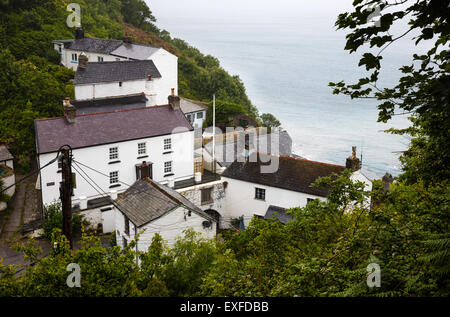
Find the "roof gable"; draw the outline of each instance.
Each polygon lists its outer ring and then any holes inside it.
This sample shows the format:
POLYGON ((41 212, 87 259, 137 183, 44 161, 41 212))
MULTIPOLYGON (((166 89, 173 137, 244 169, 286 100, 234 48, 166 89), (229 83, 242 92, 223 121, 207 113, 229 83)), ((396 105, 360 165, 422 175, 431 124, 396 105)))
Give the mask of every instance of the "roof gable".
POLYGON ((74 81, 75 85, 96 83, 117 82, 135 80, 142 80, 147 79, 149 74, 154 78, 161 78, 161 74, 155 65, 152 60, 141 60, 137 61, 121 61, 99 62, 89 62, 86 68, 78 67, 76 73, 74 81))
POLYGON ((269 160, 276 157, 265 154, 259 153, 257 162, 233 162, 224 172, 221 176, 230 178, 289 190, 324 197, 328 194, 328 189, 311 187, 311 185, 317 178, 321 177, 330 176, 334 173, 340 173, 345 170, 344 166, 330 164, 283 156, 279 156, 279 166, 276 172, 272 173, 261 173, 261 166, 270 164, 269 160))
POLYGON ((196 213, 209 220, 213 220, 212 218, 180 194, 167 186, 162 185, 147 178, 144 180, 138 180, 130 187, 116 200, 116 204, 120 211, 125 214, 138 228, 161 217, 178 207, 183 207, 196 213))

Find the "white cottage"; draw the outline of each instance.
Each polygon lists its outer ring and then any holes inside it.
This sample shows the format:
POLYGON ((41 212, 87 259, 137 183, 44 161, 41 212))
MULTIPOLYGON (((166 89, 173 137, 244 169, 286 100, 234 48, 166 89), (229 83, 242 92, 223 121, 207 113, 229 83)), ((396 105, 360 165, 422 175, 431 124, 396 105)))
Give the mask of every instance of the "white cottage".
POLYGON ((168 95, 171 88, 175 88, 175 94, 178 94, 178 57, 174 55, 162 48, 149 45, 137 44, 132 43, 128 37, 123 40, 117 40, 93 38, 84 37, 84 32, 82 31, 77 34, 75 39, 53 41, 54 47, 59 53, 61 57, 61 64, 76 71, 79 65, 79 57, 83 52, 91 62, 123 61, 126 60, 152 60, 158 69, 164 81, 163 86, 163 95, 168 95))
MULTIPOLYGON (((284 210, 295 207, 303 207, 310 201, 316 199, 325 201, 329 189, 312 187, 310 186, 317 178, 343 172, 347 167, 331 164, 284 156, 275 156, 259 153, 257 159, 241 162, 235 161, 221 174, 222 179, 228 183, 226 205, 226 213, 223 217, 239 218, 243 216, 246 227, 254 216, 265 218, 271 218, 278 212, 281 222, 286 222, 289 218, 284 214, 284 210), (268 164, 274 164, 278 165, 274 172, 263 173, 261 168, 268 164)), ((351 161, 348 167, 353 169, 352 180, 363 181, 366 185, 366 190, 371 190, 373 183, 359 171, 359 161, 356 157, 356 161, 351 161)))
MULTIPOLYGON (((166 104, 167 100, 167 96, 172 93, 172 88, 165 92, 164 85, 164 79, 155 65, 152 60, 126 61, 96 62, 88 62, 86 57, 81 56, 79 60, 80 64, 77 70, 74 81, 75 91, 75 97, 77 101, 94 100, 115 97, 121 97, 140 94, 146 97, 146 105, 149 106, 166 104)), ((175 88, 173 91, 175 95, 175 88)))
POLYGON ((214 238, 216 233, 216 220, 173 189, 153 181, 149 178, 145 178, 137 181, 122 194, 118 198, 115 203, 115 221, 117 244, 125 247, 137 234, 141 234, 137 243, 136 250, 146 252, 151 244, 153 236, 158 232, 169 245, 173 245, 178 237, 182 235, 183 231, 190 228, 200 233, 206 238, 214 238))
MULTIPOLYGON (((114 221, 111 201, 117 199, 117 194, 124 191, 140 177, 140 165, 145 161, 150 171, 149 177, 161 183, 173 183, 193 178, 194 172, 194 131, 179 107, 179 97, 169 96, 170 105, 110 111, 77 115, 75 107, 67 99, 64 106, 65 116, 47 119, 35 119, 35 126, 38 160, 38 166, 42 167, 55 158, 60 147, 66 144, 71 145, 73 158, 74 189, 72 199, 74 210, 80 211, 93 225, 102 224, 104 233, 114 230, 114 221)), ((61 179, 61 165, 56 162, 40 171, 40 183, 43 205, 49 204, 59 198, 59 183, 61 179)))

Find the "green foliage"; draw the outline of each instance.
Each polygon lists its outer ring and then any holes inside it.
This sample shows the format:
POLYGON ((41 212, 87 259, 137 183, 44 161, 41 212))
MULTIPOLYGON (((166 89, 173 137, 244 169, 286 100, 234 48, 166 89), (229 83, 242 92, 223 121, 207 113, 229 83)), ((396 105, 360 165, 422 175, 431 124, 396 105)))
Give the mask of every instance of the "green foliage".
POLYGON ((414 137, 410 149, 401 157, 405 173, 401 176, 411 184, 420 178, 428 184, 450 178, 450 150, 447 145, 450 126, 450 71, 448 42, 450 38, 449 18, 450 10, 446 1, 422 1, 390 4, 380 0, 371 1, 371 4, 380 5, 381 12, 380 27, 368 24, 368 17, 372 10, 367 10, 366 2, 354 1, 354 11, 340 14, 336 22, 337 29, 350 29, 345 49, 352 53, 370 46, 371 50, 375 47, 379 48, 378 53, 363 52, 359 65, 365 67, 369 74, 354 84, 347 84, 343 81, 330 84, 335 94, 344 94, 354 98, 371 98, 379 101, 379 121, 386 122, 396 115, 409 115, 413 127, 403 130, 389 130, 389 132, 400 134, 409 134, 414 137), (416 44, 427 40, 433 47, 425 54, 413 54, 410 63, 400 68, 402 76, 395 87, 383 88, 378 85, 378 80, 382 67, 382 53, 386 54, 397 41, 409 35, 413 30, 421 33, 414 39, 416 44), (400 22, 405 19, 409 19, 408 24, 400 22), (395 35, 398 30, 403 30, 395 35))
POLYGON ((260 119, 262 123, 262 126, 266 127, 270 129, 272 128, 276 128, 281 126, 281 122, 272 114, 268 113, 265 113, 260 115, 260 119))
MULTIPOLYGON (((44 207, 43 222, 44 236, 50 240, 55 228, 62 230, 63 224, 63 215, 61 207, 61 202, 58 200, 44 207)), ((80 214, 74 213, 72 216, 72 234, 81 234, 83 227, 89 225, 88 221, 83 219, 83 218, 80 214)))
MULTIPOLYGON (((53 47, 52 40, 73 38, 73 29, 68 28, 66 24, 68 0, 50 0, 45 2, 39 1, 13 1, 1 2, 2 17, 0 21, 0 66, 2 70, 0 77, 0 142, 6 142, 23 170, 27 170, 30 165, 30 160, 35 153, 34 128, 34 119, 62 115, 61 101, 66 97, 74 98, 74 89, 71 80, 74 76, 73 71, 59 65, 60 55, 53 47)), ((249 113, 256 117, 258 111, 251 103, 246 94, 244 86, 238 76, 231 76, 221 67, 217 59, 209 55, 205 56, 197 49, 178 39, 172 39, 167 31, 160 31, 155 25, 156 20, 151 11, 143 0, 81 0, 77 1, 81 8, 81 21, 86 36, 102 38, 122 39, 124 35, 124 22, 131 24, 150 38, 156 38, 158 43, 179 55, 179 92, 181 96, 203 101, 210 101, 214 92, 219 100, 239 105, 239 113, 249 113)))

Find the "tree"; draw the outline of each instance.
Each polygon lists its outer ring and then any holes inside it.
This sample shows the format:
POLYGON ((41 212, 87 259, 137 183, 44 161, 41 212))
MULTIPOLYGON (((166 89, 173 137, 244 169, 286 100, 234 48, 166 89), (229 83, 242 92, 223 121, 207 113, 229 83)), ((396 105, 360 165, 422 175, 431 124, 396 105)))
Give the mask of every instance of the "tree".
POLYGON ((403 134, 408 133, 414 137, 411 148, 402 156, 403 167, 406 172, 402 177, 413 183, 420 177, 428 184, 433 181, 448 179, 450 175, 448 165, 450 161, 450 150, 447 145, 450 126, 450 102, 449 98, 450 86, 450 67, 449 62, 450 52, 447 44, 450 38, 450 29, 449 25, 450 9, 446 0, 391 1, 375 0, 366 1, 357 0, 353 1, 354 11, 340 14, 336 22, 337 29, 350 29, 345 47, 351 54, 369 46, 372 52, 365 52, 359 62, 359 67, 365 67, 369 74, 354 84, 347 84, 342 81, 338 83, 330 83, 336 94, 345 94, 353 98, 371 98, 379 101, 379 121, 385 122, 397 115, 409 115, 413 126, 404 130, 391 130, 390 132, 403 134), (395 87, 379 87, 378 80, 382 67, 382 54, 386 54, 397 41, 414 33, 419 33, 414 39, 416 45, 423 41, 430 41, 434 45, 425 55, 413 54, 410 63, 400 68, 403 75, 395 87), (374 24, 370 19, 378 10, 380 14, 378 22, 374 24), (397 29, 405 25, 400 33, 394 34, 393 28, 397 29), (373 53, 374 47, 378 48, 378 52, 373 53))
POLYGON ((272 128, 276 128, 281 126, 281 123, 273 114, 269 113, 265 113, 260 116, 260 120, 262 121, 262 125, 265 127, 269 128, 271 130, 272 128))

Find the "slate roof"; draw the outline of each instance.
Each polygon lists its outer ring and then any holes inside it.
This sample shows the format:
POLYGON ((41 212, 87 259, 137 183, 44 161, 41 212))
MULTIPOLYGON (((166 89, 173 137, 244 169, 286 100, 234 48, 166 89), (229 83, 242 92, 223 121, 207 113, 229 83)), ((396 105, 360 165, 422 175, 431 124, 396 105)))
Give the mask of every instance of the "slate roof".
POLYGON ((281 207, 270 205, 265 214, 264 219, 277 218, 280 222, 284 224, 292 220, 293 218, 285 213, 286 209, 281 207))
POLYGON ((96 62, 89 62, 87 67, 85 68, 78 67, 75 75, 74 84, 87 84, 96 83, 115 82, 146 79, 149 74, 154 78, 161 78, 161 75, 152 60, 141 60, 137 61, 118 61, 96 62))
POLYGON ((185 114, 188 113, 207 110, 208 108, 208 104, 204 102, 196 101, 185 98, 180 98, 180 105, 181 109, 185 114))
POLYGON ((327 188, 317 188, 309 186, 319 177, 330 176, 334 173, 340 173, 345 170, 345 166, 336 165, 301 159, 283 156, 279 156, 279 163, 277 171, 273 173, 261 173, 261 166, 270 164, 269 160, 276 157, 259 153, 257 162, 234 162, 223 172, 222 177, 226 177, 268 186, 319 196, 326 197, 328 190, 327 188))
POLYGON ((72 104, 77 108, 77 114, 87 114, 91 113, 111 111, 123 109, 128 109, 145 107, 147 99, 145 95, 141 94, 135 94, 131 95, 119 96, 113 97, 101 98, 85 100, 72 100, 72 104))
POLYGON ((13 157, 5 145, 0 145, 0 161, 5 161, 14 159, 13 158, 13 157))
POLYGON ((96 38, 90 38, 86 37, 81 39, 66 40, 54 41, 64 43, 64 47, 67 49, 88 52, 107 54, 109 54, 120 46, 124 43, 122 40, 116 40, 96 38))
POLYGON ((140 227, 157 219, 176 208, 182 206, 190 210, 211 221, 215 221, 214 219, 176 191, 166 186, 160 184, 147 178, 148 179, 137 181, 118 197, 116 204, 121 212, 125 214, 130 220, 134 224, 138 227, 140 227))
POLYGON ((147 59, 161 48, 149 45, 140 44, 126 43, 124 42, 123 44, 111 52, 111 55, 130 58, 130 59, 141 60, 147 59))
POLYGON ((175 128, 184 128, 192 132, 193 129, 180 109, 174 111, 170 105, 156 106, 96 113, 81 115, 77 115, 75 123, 68 123, 65 117, 60 117, 45 119, 39 119, 35 120, 35 129, 37 140, 37 150, 38 154, 48 153, 57 151, 63 144, 69 144, 73 149, 120 142, 124 141, 171 134, 175 128))
MULTIPOLYGON (((237 159, 238 142, 244 142, 244 138, 238 139, 236 141, 221 143, 216 142, 215 147, 215 152, 216 160, 221 166, 228 167, 237 159)), ((292 156, 292 140, 290 136, 287 131, 280 131, 279 134, 279 145, 278 154, 284 156, 292 156)), ((259 148, 259 152, 276 154, 272 152, 271 145, 271 141, 273 134, 268 134, 260 135, 256 137, 256 143, 259 148)), ((208 142, 204 147, 208 153, 212 154, 212 142, 208 142)), ((239 147, 245 148, 243 144, 239 147)))

